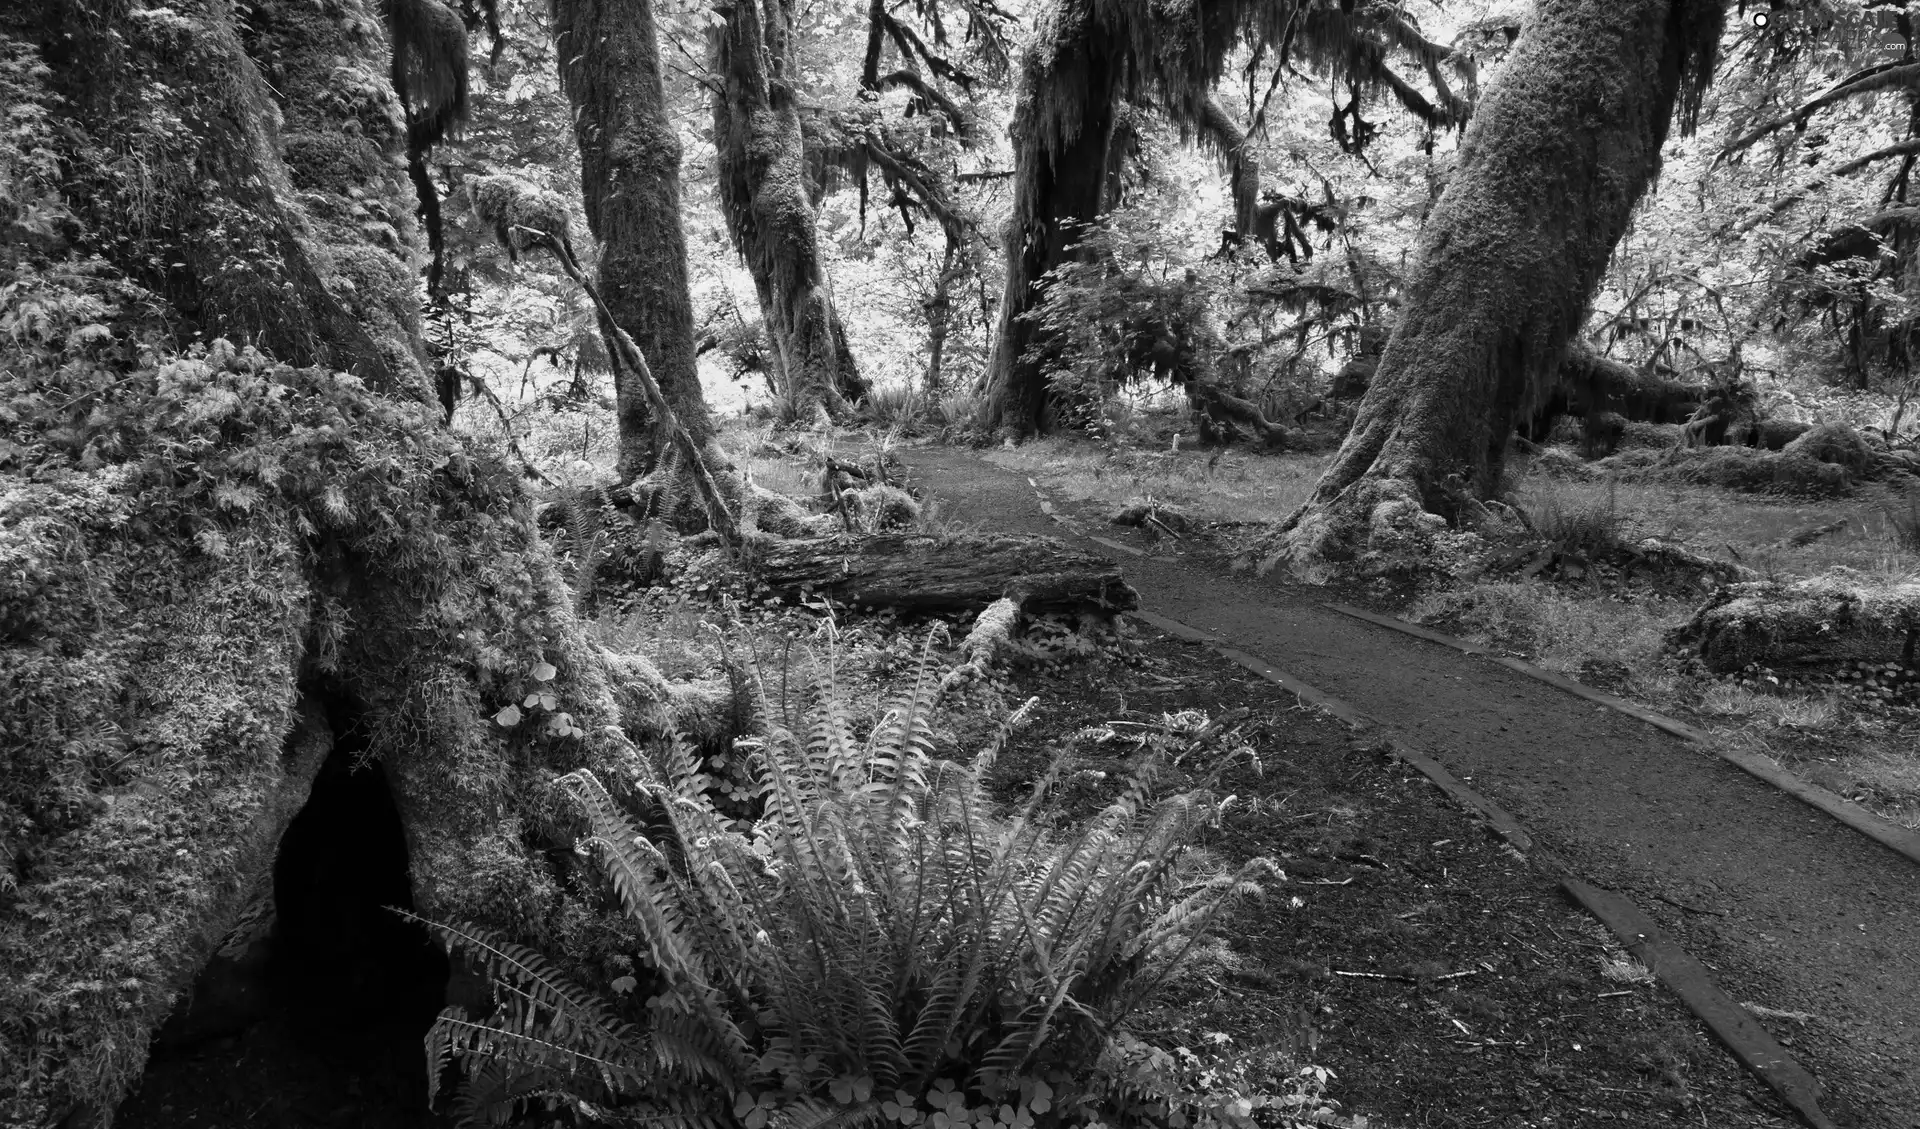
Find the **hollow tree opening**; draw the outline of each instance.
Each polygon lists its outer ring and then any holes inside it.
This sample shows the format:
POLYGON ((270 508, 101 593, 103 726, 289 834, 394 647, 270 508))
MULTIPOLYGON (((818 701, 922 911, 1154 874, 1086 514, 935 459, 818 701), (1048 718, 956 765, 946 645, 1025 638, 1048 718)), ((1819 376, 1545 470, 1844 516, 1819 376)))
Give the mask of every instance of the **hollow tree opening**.
POLYGON ((117 1126, 152 1127, 243 1121, 253 1113, 282 1125, 345 1119, 370 1127, 437 1124, 425 1107, 423 1035, 445 999, 448 960, 423 932, 388 907, 413 908, 404 828, 383 767, 364 758, 367 742, 352 702, 322 695, 333 741, 306 799, 280 838, 270 875, 260 875, 260 898, 202 973, 160 1033, 142 1081, 115 1118, 117 1126))

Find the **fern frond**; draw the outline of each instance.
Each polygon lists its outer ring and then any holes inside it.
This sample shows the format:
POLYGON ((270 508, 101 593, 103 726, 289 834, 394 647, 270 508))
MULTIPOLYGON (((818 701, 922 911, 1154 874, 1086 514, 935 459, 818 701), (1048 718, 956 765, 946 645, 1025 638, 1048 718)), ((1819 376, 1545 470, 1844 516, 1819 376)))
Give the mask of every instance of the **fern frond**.
POLYGON ((632 1026, 614 1017, 596 998, 558 973, 540 954, 528 948, 503 940, 478 927, 434 922, 397 908, 396 913, 425 927, 450 949, 476 959, 487 977, 497 985, 507 985, 550 1014, 553 1025, 562 1027, 584 1040, 588 1053, 601 1057, 615 1057, 632 1051, 638 1038, 632 1026))

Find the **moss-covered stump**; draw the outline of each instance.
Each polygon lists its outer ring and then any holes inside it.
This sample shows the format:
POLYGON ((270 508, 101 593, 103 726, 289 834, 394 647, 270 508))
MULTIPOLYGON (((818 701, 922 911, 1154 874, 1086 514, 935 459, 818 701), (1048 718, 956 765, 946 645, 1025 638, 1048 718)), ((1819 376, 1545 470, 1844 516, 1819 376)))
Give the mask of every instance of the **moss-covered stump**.
POLYGON ((1731 585, 1717 592, 1687 623, 1669 633, 1668 646, 1696 654, 1708 670, 1718 673, 1736 672, 1754 664, 1778 670, 1818 671, 1857 661, 1914 661, 1915 637, 1920 634, 1920 582, 1888 583, 1851 570, 1837 569, 1828 574, 1788 584, 1762 580, 1731 585))
MULTIPOLYGON (((415 905, 430 915, 485 921, 565 955, 591 944, 593 913, 566 903, 549 851, 565 858, 573 821, 545 785, 556 773, 585 764, 618 781, 651 771, 624 731, 603 656, 583 639, 567 590, 537 535, 516 468, 439 430, 427 409, 372 396, 356 379, 282 367, 229 347, 133 370, 90 363, 84 343, 62 357, 72 327, 54 327, 42 350, 1 355, 9 468, 0 485, 0 743, 0 902, 1 1124, 50 1124, 72 1110, 109 1110, 140 1070, 149 1036, 271 863, 274 843, 312 778, 311 758, 286 756, 302 687, 349 701, 371 757, 384 763, 408 837, 415 905), (77 422, 62 407, 79 393, 93 405, 77 422), (534 690, 552 695, 553 706, 526 703, 534 690)), ((634 702, 665 685, 644 669, 624 680, 629 718, 672 717, 674 702, 650 713, 634 702)))
POLYGON ((556 774, 587 765, 612 782, 652 772, 620 722, 677 717, 673 702, 645 708, 661 681, 634 670, 616 703, 605 657, 584 639, 568 591, 536 533, 517 467, 441 428, 421 363, 413 207, 396 159, 404 127, 390 85, 381 6, 365 0, 180 1, 165 7, 29 0, 0 7, 0 296, 0 797, 0 1125, 89 1125, 108 1116, 141 1069, 152 1031, 273 865, 275 846, 337 733, 351 726, 356 750, 382 764, 406 839, 412 902, 424 914, 487 923, 583 972, 618 928, 570 893, 573 817, 546 785, 556 774))

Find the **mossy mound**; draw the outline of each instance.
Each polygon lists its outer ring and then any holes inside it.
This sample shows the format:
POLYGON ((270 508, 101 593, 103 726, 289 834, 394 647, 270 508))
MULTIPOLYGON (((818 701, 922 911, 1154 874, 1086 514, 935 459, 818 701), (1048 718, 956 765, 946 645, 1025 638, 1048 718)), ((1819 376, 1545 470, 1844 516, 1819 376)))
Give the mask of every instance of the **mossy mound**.
POLYGON ((1783 446, 1783 454, 1807 458, 1841 467, 1857 479, 1870 475, 1878 459, 1874 451, 1862 437, 1850 427, 1837 423, 1823 423, 1811 427, 1783 446))
POLYGON ((1646 466, 1640 477, 1660 481, 1716 486, 1743 492, 1808 497, 1833 497, 1848 494, 1856 483, 1848 468, 1790 451, 1775 452, 1732 446, 1674 448, 1661 454, 1658 461, 1646 466))
POLYGON ((1709 671, 1728 674, 1755 664, 1775 669, 1834 669, 1849 662, 1894 660, 1906 652, 1913 634, 1920 631, 1920 581, 1890 582, 1848 569, 1836 569, 1820 576, 1787 584, 1771 581, 1755 581, 1730 585, 1716 593, 1686 624, 1670 632, 1668 646, 1696 654, 1709 671))
POLYGON ((1554 478, 1572 480, 1586 480, 1595 476, 1592 467, 1571 450, 1556 445, 1542 448, 1530 456, 1527 466, 1531 472, 1554 478))
POLYGON ((921 519, 920 504, 902 488, 882 483, 843 493, 842 499, 851 518, 860 529, 876 532, 896 531, 917 528, 921 519))
POLYGON ((1684 425, 1652 423, 1641 421, 1627 421, 1622 430, 1618 445, 1618 450, 1662 450, 1680 446, 1684 425))

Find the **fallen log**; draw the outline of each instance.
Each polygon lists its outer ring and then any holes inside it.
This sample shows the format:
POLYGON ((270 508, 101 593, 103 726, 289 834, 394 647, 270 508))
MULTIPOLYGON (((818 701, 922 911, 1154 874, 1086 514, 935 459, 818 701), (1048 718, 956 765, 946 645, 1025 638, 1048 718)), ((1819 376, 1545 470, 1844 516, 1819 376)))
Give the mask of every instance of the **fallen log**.
POLYGON ((1118 567, 1106 559, 1073 549, 1057 538, 1019 535, 845 534, 826 537, 759 541, 754 545, 752 570, 759 580, 777 590, 796 593, 805 590, 845 604, 933 613, 983 610, 1002 598, 1013 600, 1026 613, 1094 607, 1119 612, 1137 607, 1137 593, 1122 580, 1118 567))
POLYGON ((1667 633, 1670 648, 1696 653, 1709 671, 1728 674, 1755 663, 1779 670, 1832 670, 1857 661, 1914 663, 1916 638, 1920 638, 1920 582, 1890 582, 1844 569, 1790 583, 1755 581, 1731 585, 1718 591, 1687 623, 1667 633))

